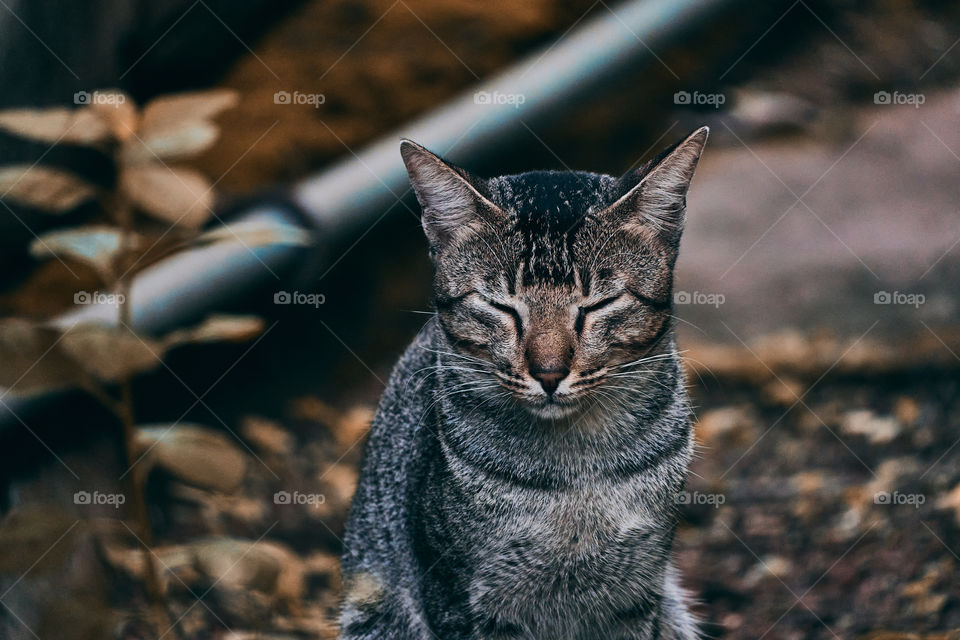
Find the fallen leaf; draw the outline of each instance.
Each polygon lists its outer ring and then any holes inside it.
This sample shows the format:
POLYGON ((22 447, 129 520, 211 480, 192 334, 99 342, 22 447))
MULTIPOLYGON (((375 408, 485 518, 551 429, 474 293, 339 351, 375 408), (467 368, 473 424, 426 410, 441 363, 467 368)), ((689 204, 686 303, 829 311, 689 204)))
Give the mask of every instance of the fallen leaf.
POLYGON ((225 492, 233 491, 244 478, 247 456, 237 445, 234 439, 218 431, 196 424, 181 424, 173 425, 159 424, 142 426, 138 430, 137 443, 151 463, 160 466, 183 482, 197 487, 225 492))
POLYGON ((915 399, 907 396, 902 396, 896 399, 894 406, 894 414, 901 424, 911 427, 915 425, 921 414, 920 407, 915 399))
POLYGON ((750 409, 744 406, 730 406, 709 410, 699 416, 695 426, 695 434, 698 441, 704 443, 712 443, 720 441, 744 443, 750 441, 753 433, 756 429, 756 418, 750 409))
POLYGON ((342 463, 334 463, 319 473, 319 480, 325 483, 326 487, 332 491, 326 491, 326 495, 345 507, 350 503, 358 482, 358 473, 354 466, 342 463))
POLYGON ((96 195, 96 188, 78 177, 65 171, 43 166, 14 165, 0 168, 0 198, 8 198, 50 213, 62 213, 73 209, 96 195))
POLYGON ((244 439, 251 443, 258 451, 276 455, 288 455, 294 450, 295 440, 292 434, 277 423, 261 417, 250 416, 243 419, 241 430, 244 439))
POLYGON ((872 444, 882 444, 892 441, 901 432, 901 426, 897 419, 891 416, 879 416, 869 410, 854 410, 847 412, 844 416, 840 426, 842 431, 849 434, 866 436, 872 444))
POLYGON ((207 577, 228 589, 244 590, 253 589, 282 601, 293 602, 301 597, 305 588, 302 562, 294 553, 279 544, 267 541, 253 541, 230 538, 215 538, 200 541, 188 546, 199 568, 207 577))
POLYGON ((373 420, 375 413, 374 408, 367 406, 359 405, 353 407, 341 414, 341 418, 332 426, 334 436, 344 452, 355 446, 360 439, 366 435, 373 420))
POLYGON ((85 525, 78 526, 78 521, 62 511, 39 504, 21 506, 10 511, 0 521, 0 545, 7 551, 0 555, 0 572, 6 575, 20 575, 34 570, 38 573, 55 574, 69 563, 72 546, 86 529, 85 525))
POLYGON ((256 541, 225 537, 214 537, 194 541, 186 544, 157 550, 161 565, 176 577, 171 582, 189 589, 210 592, 211 599, 215 600, 221 616, 230 625, 263 625, 280 611, 298 615, 306 586, 302 561, 284 546, 265 540, 256 541))
POLYGON ((937 509, 946 510, 953 510, 955 522, 960 526, 960 483, 950 491, 938 497, 935 505, 937 509))

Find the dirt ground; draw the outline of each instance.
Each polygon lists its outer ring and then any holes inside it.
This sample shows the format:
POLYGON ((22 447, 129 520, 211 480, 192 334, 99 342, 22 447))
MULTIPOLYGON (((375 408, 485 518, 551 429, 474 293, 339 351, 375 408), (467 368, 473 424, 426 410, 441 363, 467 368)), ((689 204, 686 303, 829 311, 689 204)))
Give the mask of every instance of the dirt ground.
MULTIPOLYGON (((894 369, 875 375, 847 368, 817 380, 781 371, 759 379, 753 362, 711 375, 701 362, 691 375, 699 452, 685 493, 677 497, 681 521, 674 553, 709 637, 736 639, 780 638, 953 639, 945 630, 960 629, 960 594, 955 547, 960 533, 960 366, 926 374, 894 369)), ((250 415, 236 428, 244 444, 245 469, 241 486, 227 494, 194 488, 163 472, 153 472, 149 485, 157 543, 154 552, 163 573, 172 617, 185 640, 255 638, 285 639, 335 637, 342 529, 372 408, 362 405, 341 411, 314 397, 293 399, 285 415, 272 419, 250 415)), ((78 619, 93 628, 109 619, 130 638, 142 638, 143 567, 132 532, 112 521, 24 511, 8 517, 0 527, 0 542, 42 550, 72 522, 67 539, 57 544, 59 558, 47 559, 12 590, 6 604, 32 622, 29 611, 55 630, 64 601, 85 609, 78 619), (55 574, 60 578, 59 597, 41 594, 55 574)), ((8 556, 4 563, 9 571, 26 561, 8 556)), ((16 624, 9 620, 9 638, 18 638, 16 624)))

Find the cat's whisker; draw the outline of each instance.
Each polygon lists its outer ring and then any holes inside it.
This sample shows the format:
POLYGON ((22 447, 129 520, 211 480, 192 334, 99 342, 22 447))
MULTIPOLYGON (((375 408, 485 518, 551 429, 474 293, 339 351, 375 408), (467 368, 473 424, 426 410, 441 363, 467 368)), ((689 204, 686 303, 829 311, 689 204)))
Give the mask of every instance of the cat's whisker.
POLYGON ((460 371, 479 372, 488 373, 489 369, 480 369, 468 367, 460 365, 439 364, 423 367, 412 374, 416 375, 421 372, 430 370, 441 371, 447 370, 454 371, 460 371))
POLYGON ((697 325, 689 321, 678 316, 672 314, 668 314, 669 317, 677 321, 682 322, 701 332, 702 334, 707 335, 707 332, 697 325))
POLYGON ((654 376, 644 375, 645 372, 632 372, 625 374, 617 374, 608 377, 613 378, 622 378, 626 380, 617 380, 620 381, 637 380, 644 384, 638 385, 635 389, 639 391, 643 385, 653 384, 667 391, 671 391, 673 389, 654 376))
POLYGON ((429 406, 424 410, 424 416, 428 414, 435 405, 444 400, 454 396, 479 390, 492 389, 497 387, 496 383, 481 381, 472 381, 473 386, 458 385, 445 393, 439 394, 429 406))
POLYGON ((609 367, 611 369, 617 369, 629 367, 631 366, 659 360, 670 359, 677 355, 684 354, 686 350, 682 351, 672 351, 669 353, 658 354, 651 356, 645 356, 636 360, 609 367))
MULTIPOLYGON (((685 361, 689 361, 697 364, 708 373, 718 383, 719 379, 709 366, 697 359, 688 356, 684 356, 680 358, 685 361)), ((702 384, 703 384, 703 380, 699 373, 699 370, 695 370, 702 384)))
POLYGON ((419 392, 423 386, 432 376, 436 376, 448 371, 454 371, 468 373, 488 374, 490 370, 484 369, 477 369, 463 366, 438 364, 421 368, 412 374, 409 384, 416 383, 415 391, 419 392), (427 374, 421 375, 424 371, 430 371, 427 374))
POLYGON ((428 347, 420 347, 422 350, 440 355, 446 356, 472 362, 486 366, 494 366, 492 362, 475 356, 471 356, 466 354, 448 351, 426 348, 428 347))

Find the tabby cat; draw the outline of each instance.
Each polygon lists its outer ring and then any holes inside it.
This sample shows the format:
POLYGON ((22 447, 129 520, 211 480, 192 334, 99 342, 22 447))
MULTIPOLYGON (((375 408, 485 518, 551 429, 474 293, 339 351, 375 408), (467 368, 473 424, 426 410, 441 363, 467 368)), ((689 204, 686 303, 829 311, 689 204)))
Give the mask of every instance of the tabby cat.
POLYGON ((673 331, 672 276, 684 220, 687 190, 709 132, 704 126, 642 167, 618 179, 594 173, 541 171, 482 180, 406 139, 400 149, 423 212, 422 221, 435 267, 433 286, 436 312, 396 365, 371 429, 361 477, 347 525, 343 560, 344 594, 340 633, 343 639, 690 639, 699 637, 670 555, 676 520, 676 496, 682 491, 692 448, 691 413, 673 331))

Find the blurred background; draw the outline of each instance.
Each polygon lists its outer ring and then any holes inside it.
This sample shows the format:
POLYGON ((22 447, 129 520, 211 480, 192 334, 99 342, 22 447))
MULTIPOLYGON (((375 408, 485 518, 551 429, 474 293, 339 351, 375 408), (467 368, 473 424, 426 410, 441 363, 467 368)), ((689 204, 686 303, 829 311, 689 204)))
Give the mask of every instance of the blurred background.
POLYGON ((750 3, 739 0, 532 1, 523 3, 416 0, 191 0, 0 2, 0 479, 0 638, 165 638, 335 638, 341 538, 367 426, 394 361, 429 315, 430 263, 397 148, 404 135, 483 176, 546 168, 622 174, 705 123, 712 134, 692 187, 675 288, 675 313, 697 415, 698 454, 684 495, 674 551, 708 638, 960 638, 960 215, 960 6, 947 1, 805 0, 750 3))

